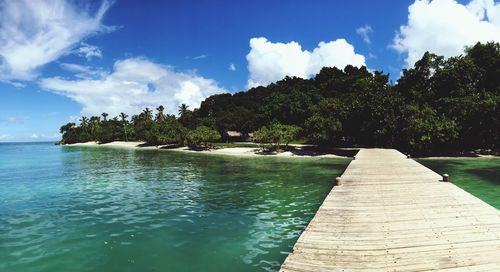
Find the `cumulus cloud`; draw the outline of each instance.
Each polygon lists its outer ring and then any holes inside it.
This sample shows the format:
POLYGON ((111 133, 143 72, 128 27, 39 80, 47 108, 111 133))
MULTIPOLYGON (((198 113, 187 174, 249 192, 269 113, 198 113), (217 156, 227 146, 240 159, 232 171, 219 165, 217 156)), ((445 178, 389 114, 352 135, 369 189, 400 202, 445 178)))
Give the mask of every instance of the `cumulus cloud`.
POLYGON ((193 108, 197 108, 206 97, 218 93, 225 92, 214 80, 204 78, 196 74, 177 72, 173 68, 155 63, 143 58, 130 58, 115 62, 113 72, 107 72, 98 78, 79 78, 75 79, 51 78, 45 78, 40 81, 40 86, 47 90, 66 96, 83 105, 82 114, 89 115, 95 115, 106 112, 113 116, 117 115, 121 112, 132 114, 138 113, 146 107, 153 108, 163 104, 168 112, 175 113, 179 105, 184 103, 193 108))
MULTIPOLYGON (((94 34, 110 31, 114 28, 102 25, 101 20, 111 4, 108 0, 103 1, 96 11, 92 12, 91 5, 82 6, 75 3, 63 0, 40 0, 34 1, 24 0, 16 1, 1 1, 0 6, 0 80, 4 81, 21 80, 31 80, 36 77, 36 69, 57 59, 63 55, 67 54, 84 39, 94 34)), ((82 52, 90 57, 100 53, 91 48, 84 48, 82 52)))
POLYGON ((80 45, 80 47, 75 50, 75 53, 80 56, 84 57, 88 60, 90 60, 95 57, 100 58, 102 57, 102 53, 99 47, 82 42, 80 45))
POLYGON ((10 135, 6 134, 0 134, 0 140, 3 140, 11 138, 10 137, 10 135))
POLYGON ((393 40, 392 47, 401 53, 407 54, 406 65, 411 66, 427 51, 448 57, 461 54, 466 46, 472 45, 479 41, 483 42, 494 41, 500 41, 500 5, 491 0, 472 0, 466 5, 461 4, 453 0, 416 0, 409 8, 408 21, 406 25, 401 26, 393 40))
POLYGON ((236 67, 234 63, 230 63, 229 68, 230 71, 236 71, 236 67))
POLYGON ((287 43, 274 43, 269 41, 263 37, 259 38, 252 38, 250 41, 250 51, 246 57, 248 62, 249 76, 248 83, 248 87, 254 87, 271 83, 284 78, 286 76, 295 76, 305 78, 311 77, 320 71, 321 68, 327 66, 331 67, 334 66, 343 69, 346 65, 361 66, 365 65, 365 56, 355 53, 354 47, 344 39, 338 39, 334 41, 326 42, 320 42, 316 48, 312 51, 303 50, 300 44, 294 41, 287 43))
POLYGON ((373 30, 371 26, 369 25, 365 25, 365 26, 357 28, 356 31, 356 33, 362 37, 364 42, 367 44, 371 44, 371 37, 369 37, 373 34, 373 30))

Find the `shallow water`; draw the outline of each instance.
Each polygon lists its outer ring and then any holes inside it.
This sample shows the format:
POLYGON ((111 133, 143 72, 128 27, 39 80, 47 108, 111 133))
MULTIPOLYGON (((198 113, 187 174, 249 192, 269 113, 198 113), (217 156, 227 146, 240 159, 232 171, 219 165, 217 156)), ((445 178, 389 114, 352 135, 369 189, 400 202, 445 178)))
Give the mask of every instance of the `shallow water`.
POLYGON ((0 144, 0 257, 0 271, 201 271, 276 271, 332 186, 332 180, 341 173, 347 164, 348 160, 269 158, 244 158, 138 150, 84 147, 62 147, 49 144, 0 144))
POLYGON ((418 161, 436 172, 440 174, 449 174, 452 182, 472 194, 500 210, 500 158, 448 158, 446 159, 420 159, 418 161))

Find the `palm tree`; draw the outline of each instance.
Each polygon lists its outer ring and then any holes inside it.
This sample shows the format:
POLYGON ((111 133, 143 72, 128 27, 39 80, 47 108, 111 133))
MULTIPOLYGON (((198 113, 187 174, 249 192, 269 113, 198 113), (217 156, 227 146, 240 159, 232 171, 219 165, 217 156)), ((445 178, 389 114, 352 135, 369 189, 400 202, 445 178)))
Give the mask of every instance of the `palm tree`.
POLYGON ((103 117, 103 122, 106 122, 107 121, 107 117, 109 114, 104 112, 100 115, 103 117))
POLYGON ((123 113, 120 113, 119 117, 120 117, 123 124, 125 124, 127 120, 125 119, 129 116, 128 115, 122 112, 123 113))
POLYGON ((79 121, 80 121, 80 125, 83 127, 86 127, 88 124, 89 119, 87 117, 83 116, 79 121))
POLYGON ((165 116, 163 112, 164 112, 164 107, 161 105, 156 108, 156 109, 158 112, 155 118, 155 120, 160 122, 164 120, 165 118, 165 116))
POLYGON ((92 116, 89 121, 90 127, 90 133, 92 137, 92 140, 96 140, 97 138, 97 133, 99 129, 100 125, 100 117, 96 116, 92 116))
POLYGON ((152 120, 153 116, 152 117, 152 112, 147 106, 143 111, 142 113, 144 116, 146 120, 152 120))
POLYGON ((129 142, 128 141, 127 132, 126 128, 127 122, 126 118, 129 116, 127 115, 126 114, 122 112, 121 114, 120 112, 120 116, 123 126, 125 138, 125 141, 129 142))
POLYGON ((185 104, 181 104, 179 107, 179 114, 181 117, 185 115, 187 113, 189 106, 188 106, 185 104))
POLYGON ((138 115, 133 115, 131 118, 131 120, 134 125, 138 123, 140 119, 140 116, 138 115))
POLYGON ((88 130, 89 120, 87 117, 83 116, 79 121, 80 121, 80 126, 82 127, 83 131, 87 132, 88 134, 88 130))

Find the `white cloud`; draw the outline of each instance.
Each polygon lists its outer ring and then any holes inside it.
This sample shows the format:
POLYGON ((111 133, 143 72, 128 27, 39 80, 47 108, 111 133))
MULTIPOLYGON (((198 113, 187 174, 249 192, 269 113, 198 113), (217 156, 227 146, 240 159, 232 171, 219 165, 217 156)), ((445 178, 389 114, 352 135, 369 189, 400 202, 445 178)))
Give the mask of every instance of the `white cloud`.
POLYGON ((355 53, 353 46, 344 39, 338 39, 334 41, 326 42, 320 42, 316 48, 312 52, 302 49, 301 45, 294 41, 287 43, 274 43, 267 40, 266 38, 261 37, 250 39, 250 51, 246 57, 248 62, 248 66, 249 72, 248 87, 252 87, 268 84, 284 78, 286 76, 295 76, 305 78, 311 77, 320 71, 321 68, 327 66, 329 67, 334 66, 342 69, 349 64, 356 66, 361 66, 365 65, 365 56, 355 53))
POLYGON ((201 55, 199 55, 192 58, 195 60, 203 59, 207 58, 207 55, 203 54, 201 55))
POLYGON ((500 5, 491 0, 472 0, 468 5, 463 5, 453 0, 436 0, 432 1, 424 0, 416 0, 409 8, 408 21, 406 25, 401 26, 393 40, 392 47, 401 53, 407 54, 406 64, 411 67, 427 51, 448 57, 461 54, 465 46, 473 45, 477 42, 500 41, 500 5))
POLYGON ((356 31, 356 33, 362 37, 364 42, 367 44, 371 44, 371 39, 370 35, 374 32, 371 26, 369 25, 365 25, 365 26, 357 28, 356 31))
POLYGON ((35 139, 39 138, 38 134, 34 133, 31 135, 31 138, 35 139))
POLYGON ((10 135, 6 134, 0 134, 0 140, 3 140, 11 138, 10 137, 10 135))
POLYGON ((234 63, 230 63, 229 68, 230 71, 236 71, 236 67, 234 63))
POLYGON ((80 78, 86 79, 97 78, 102 77, 106 75, 106 72, 101 69, 98 69, 87 66, 71 63, 62 63, 61 62, 60 67, 64 69, 72 72, 75 73, 75 77, 80 78))
MULTIPOLYGON (((10 84, 17 88, 22 88, 26 87, 26 84, 19 82, 7 80, 4 80, 5 82, 10 84)), ((0 75, 0 82, 2 81, 2 77, 0 75)))
POLYGON ((101 20, 110 6, 110 2, 105 0, 95 12, 91 12, 90 4, 83 6, 76 3, 63 0, 39 0, 35 1, 25 0, 3 1, 0 5, 0 80, 4 81, 21 80, 31 80, 36 77, 38 68, 57 59, 66 54, 70 53, 72 49, 84 39, 94 34, 110 31, 114 28, 102 26, 101 20))
POLYGON ((138 113, 146 107, 153 108, 163 104, 166 108, 167 112, 176 113, 179 105, 184 103, 193 108, 197 108, 206 97, 218 93, 226 91, 219 87, 216 81, 204 78, 194 73, 183 73, 174 71, 171 67, 158 64, 142 58, 132 58, 118 61, 114 65, 114 71, 103 75, 98 78, 76 79, 72 80, 59 78, 45 78, 40 81, 40 85, 47 90, 69 97, 83 106, 82 115, 97 115, 103 112, 107 112, 112 116, 118 115, 121 111, 130 115, 138 113))
POLYGON ((80 47, 75 50, 75 53, 80 56, 84 57, 88 60, 90 60, 94 57, 100 58, 102 57, 102 53, 99 47, 82 42, 80 45, 80 47))

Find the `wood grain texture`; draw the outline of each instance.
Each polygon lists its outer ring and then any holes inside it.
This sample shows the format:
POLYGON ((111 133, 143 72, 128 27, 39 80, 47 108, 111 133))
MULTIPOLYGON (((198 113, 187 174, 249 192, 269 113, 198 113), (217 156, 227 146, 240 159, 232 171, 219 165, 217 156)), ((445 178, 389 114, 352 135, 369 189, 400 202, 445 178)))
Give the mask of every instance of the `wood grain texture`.
POLYGON ((361 149, 341 177, 343 185, 334 187, 296 243, 293 249, 282 265, 280 271, 418 271, 446 271, 450 272, 475 271, 500 271, 500 211, 459 188, 451 183, 441 182, 442 176, 393 149, 361 149))

